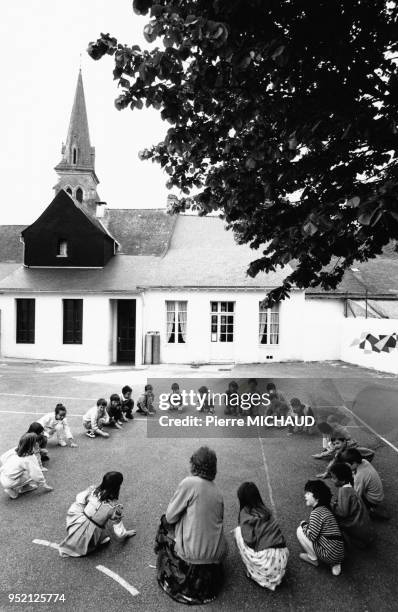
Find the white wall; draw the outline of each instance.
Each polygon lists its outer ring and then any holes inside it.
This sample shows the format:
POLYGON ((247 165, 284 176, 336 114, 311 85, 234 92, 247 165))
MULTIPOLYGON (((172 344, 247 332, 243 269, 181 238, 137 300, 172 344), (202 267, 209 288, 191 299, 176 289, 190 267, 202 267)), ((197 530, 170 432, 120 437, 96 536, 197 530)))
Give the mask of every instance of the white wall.
MULTIPOLYGON (((110 348, 109 341, 111 330, 111 312, 109 299, 102 296, 90 296, 84 297, 83 306, 83 344, 63 344, 63 309, 62 296, 48 295, 22 294, 10 297, 6 296, 1 296, 1 308, 2 314, 1 353, 3 357, 12 357, 103 364, 110 364, 110 348), (19 298, 35 298, 35 344, 16 344, 16 299, 19 298)), ((64 297, 78 300, 82 295, 69 295, 64 297)))
POLYGON ((283 302, 280 307, 280 344, 275 347, 260 346, 258 341, 259 321, 259 302, 265 297, 265 290, 255 291, 173 291, 147 290, 143 298, 143 335, 148 331, 159 331, 161 340, 161 363, 188 363, 198 361, 203 362, 228 360, 245 363, 268 362, 267 356, 272 356, 274 361, 295 360, 301 358, 302 349, 301 334, 301 325, 297 324, 304 305, 304 292, 293 292, 290 299, 283 302), (235 330, 233 343, 211 343, 210 338, 210 301, 224 301, 222 300, 235 301, 235 330), (166 340, 166 300, 187 301, 187 342, 183 344, 168 344, 166 340))
POLYGON ((340 360, 341 345, 340 341, 342 324, 345 320, 344 315, 344 301, 336 299, 311 299, 307 297, 305 301, 305 307, 303 321, 303 345, 302 360, 307 361, 340 360))
POLYGON ((365 367, 395 374, 398 374, 398 347, 389 353, 383 352, 374 352, 367 354, 357 346, 351 346, 353 341, 360 338, 362 333, 368 334, 370 333, 375 336, 384 335, 389 335, 393 333, 398 333, 398 319, 368 319, 362 318, 348 318, 343 321, 341 337, 341 360, 365 367))

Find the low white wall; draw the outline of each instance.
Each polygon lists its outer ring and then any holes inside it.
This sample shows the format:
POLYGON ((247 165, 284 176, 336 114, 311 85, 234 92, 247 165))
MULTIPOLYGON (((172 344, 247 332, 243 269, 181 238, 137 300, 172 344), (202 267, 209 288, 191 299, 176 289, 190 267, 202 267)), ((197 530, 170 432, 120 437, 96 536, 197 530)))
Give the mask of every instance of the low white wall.
POLYGON ((242 363, 268 362, 271 356, 273 361, 296 360, 302 358, 301 326, 297 325, 296 318, 302 311, 304 303, 304 292, 292 292, 291 297, 280 304, 280 332, 279 345, 274 347, 260 345, 258 340, 259 324, 259 302, 265 297, 265 291, 185 291, 173 291, 147 290, 143 298, 143 335, 149 331, 159 331, 161 342, 161 363, 188 363, 196 361, 203 362, 229 360, 242 363), (235 301, 234 343, 210 342, 210 301, 235 301), (166 336, 166 300, 187 301, 187 340, 185 344, 168 344, 166 336))
POLYGON ((344 320, 344 304, 343 300, 335 299, 317 299, 307 298, 305 301, 305 307, 304 316, 302 321, 303 335, 303 347, 302 360, 309 361, 340 360, 341 344, 340 340, 342 324, 344 320))
POLYGON ((389 335, 394 333, 398 333, 398 319, 377 319, 355 318, 348 318, 343 321, 341 336, 341 359, 346 362, 369 368, 391 373, 398 374, 398 348, 393 349, 391 352, 376 352, 366 353, 363 349, 359 348, 358 343, 352 346, 353 341, 360 339, 362 334, 371 334, 377 337, 381 335, 389 335))

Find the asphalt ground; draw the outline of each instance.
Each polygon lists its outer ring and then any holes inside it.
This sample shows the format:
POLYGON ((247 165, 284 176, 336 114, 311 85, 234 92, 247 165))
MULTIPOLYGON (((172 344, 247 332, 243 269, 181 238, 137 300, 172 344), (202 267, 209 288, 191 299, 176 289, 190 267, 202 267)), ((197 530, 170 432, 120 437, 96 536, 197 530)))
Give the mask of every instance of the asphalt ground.
MULTIPOLYGON (((398 555, 397 493, 398 442, 397 377, 336 363, 324 364, 278 364, 231 367, 203 366, 197 370, 177 366, 132 370, 128 368, 84 366, 13 360, 0 362, 0 453, 15 445, 30 423, 62 401, 68 407, 68 420, 78 444, 77 449, 61 448, 50 444, 47 480, 55 489, 47 495, 36 491, 12 501, 0 490, 0 543, 0 610, 20 610, 115 611, 135 609, 149 612, 182 609, 160 590, 156 581, 153 543, 160 515, 164 512, 178 482, 188 473, 190 456, 197 447, 206 443, 216 451, 218 458, 217 484, 223 493, 225 504, 225 532, 230 546, 225 566, 225 585, 217 601, 203 608, 210 610, 258 610, 262 608, 285 611, 352 611, 365 612, 397 610, 398 588, 396 574, 398 555), (155 393, 167 392, 175 379, 182 388, 196 388, 205 383, 216 391, 226 389, 229 380, 240 380, 257 377, 260 389, 271 379, 289 399, 295 395, 314 406, 318 414, 336 412, 348 425, 353 436, 363 445, 376 449, 374 464, 383 479, 387 504, 393 518, 388 522, 376 524, 378 541, 370 551, 350 551, 340 577, 333 577, 327 567, 314 568, 303 563, 298 557, 300 549, 295 536, 297 526, 308 514, 302 497, 305 481, 323 469, 324 464, 310 457, 321 447, 321 436, 287 435, 285 430, 232 435, 228 429, 200 428, 196 437, 184 437, 174 428, 158 437, 148 437, 146 419, 137 417, 120 431, 113 430, 109 439, 88 439, 82 430, 81 415, 100 397, 119 391, 124 384, 131 384, 136 399, 148 378, 158 378, 155 393), (65 536, 65 513, 78 492, 100 481, 104 472, 119 470, 125 475, 120 498, 124 506, 126 527, 137 529, 137 536, 124 543, 115 542, 84 558, 60 558, 55 549, 32 542, 36 539, 57 543, 65 536), (290 549, 288 570, 282 585, 273 593, 258 587, 247 579, 231 533, 237 522, 238 508, 236 490, 244 480, 252 480, 258 484, 265 501, 276 514, 290 549), (55 603, 9 603, 9 593, 63 593, 66 601, 55 603), (98 570, 100 565, 115 573, 138 591, 135 597, 118 582, 98 570)), ((195 414, 195 408, 187 408, 185 414, 195 414)))

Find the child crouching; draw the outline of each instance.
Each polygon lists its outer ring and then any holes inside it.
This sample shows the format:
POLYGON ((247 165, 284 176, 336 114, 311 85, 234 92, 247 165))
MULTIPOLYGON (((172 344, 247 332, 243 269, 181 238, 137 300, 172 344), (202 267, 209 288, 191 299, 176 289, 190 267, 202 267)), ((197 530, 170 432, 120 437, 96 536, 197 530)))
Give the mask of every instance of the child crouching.
POLYGON ((109 433, 103 431, 103 427, 106 421, 106 409, 107 403, 104 398, 100 398, 97 402, 96 406, 94 406, 87 411, 83 417, 83 426, 86 431, 86 436, 95 439, 96 435, 107 438, 109 437, 109 433))

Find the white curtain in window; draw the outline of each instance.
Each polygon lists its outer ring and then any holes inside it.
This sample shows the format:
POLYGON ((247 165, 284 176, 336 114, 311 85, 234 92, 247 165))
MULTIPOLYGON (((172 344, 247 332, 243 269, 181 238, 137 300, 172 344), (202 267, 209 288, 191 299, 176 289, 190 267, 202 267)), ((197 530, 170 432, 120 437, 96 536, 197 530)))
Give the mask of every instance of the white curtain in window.
POLYGON ((279 340, 279 314, 278 310, 274 310, 273 308, 270 314, 270 343, 273 344, 278 344, 279 340))
POLYGON ((260 304, 259 323, 259 342, 265 344, 263 343, 267 343, 267 310, 263 308, 262 309, 260 304))
POLYGON ((181 300, 178 304, 178 342, 185 343, 186 341, 186 337, 187 315, 187 302, 181 300))
POLYGON ((167 342, 175 342, 175 317, 176 303, 173 301, 166 301, 167 327, 167 342))

